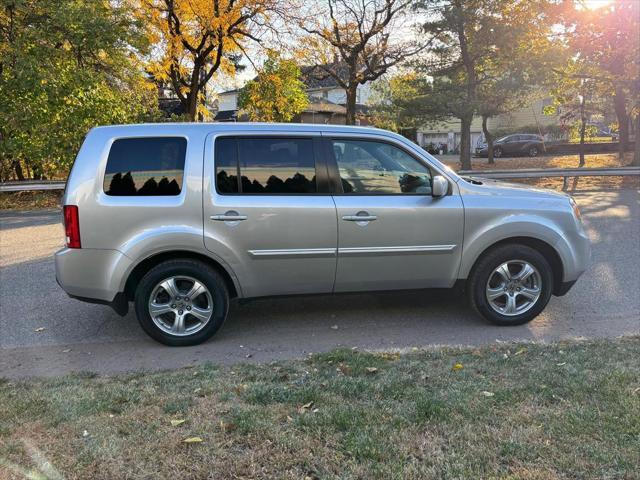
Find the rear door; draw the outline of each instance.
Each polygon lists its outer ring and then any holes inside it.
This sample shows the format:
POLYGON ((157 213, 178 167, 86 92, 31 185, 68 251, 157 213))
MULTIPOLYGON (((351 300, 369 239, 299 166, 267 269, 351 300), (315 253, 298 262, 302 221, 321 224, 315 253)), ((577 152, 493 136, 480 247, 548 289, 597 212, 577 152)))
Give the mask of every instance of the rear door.
POLYGON ((450 194, 438 199, 431 197, 431 181, 434 171, 423 161, 397 142, 376 137, 354 137, 334 135, 326 139, 325 145, 338 215, 338 261, 335 291, 403 289, 452 286, 456 279, 461 257, 463 234, 463 207, 461 199, 452 181, 450 194))
POLYGON ((337 230, 335 205, 328 191, 326 168, 319 155, 320 137, 318 133, 280 132, 274 131, 267 134, 213 134, 209 136, 205 150, 203 209, 204 213, 204 240, 206 248, 220 257, 236 273, 245 297, 290 294, 332 292, 336 266, 337 230))

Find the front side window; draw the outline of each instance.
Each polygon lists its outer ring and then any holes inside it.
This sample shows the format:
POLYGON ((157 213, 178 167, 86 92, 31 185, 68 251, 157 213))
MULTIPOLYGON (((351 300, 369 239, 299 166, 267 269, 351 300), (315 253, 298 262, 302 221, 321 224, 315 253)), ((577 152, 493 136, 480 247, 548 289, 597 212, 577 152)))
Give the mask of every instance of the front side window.
POLYGON ((317 192, 313 140, 309 138, 243 137, 223 137, 216 140, 215 148, 216 182, 217 191, 222 194, 312 194, 317 192))
POLYGON ((112 145, 109 154, 104 178, 103 187, 105 194, 112 196, 171 196, 180 194, 183 177, 186 152, 187 140, 181 137, 147 137, 145 138, 128 138, 115 140, 112 145))
POLYGON ((335 139, 331 141, 333 153, 338 167, 344 194, 431 194, 431 174, 429 168, 401 149, 393 145, 381 142, 364 140, 341 140, 335 139))

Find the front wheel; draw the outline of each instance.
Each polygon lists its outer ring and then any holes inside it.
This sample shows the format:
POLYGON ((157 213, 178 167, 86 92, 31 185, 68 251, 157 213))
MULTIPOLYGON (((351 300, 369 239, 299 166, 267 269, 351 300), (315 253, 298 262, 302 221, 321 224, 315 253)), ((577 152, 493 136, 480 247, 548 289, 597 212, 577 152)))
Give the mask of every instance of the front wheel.
POLYGON ((497 146, 494 150, 493 154, 494 158, 498 158, 502 157, 503 153, 502 148, 498 147, 497 146))
POLYGON ((538 147, 535 146, 531 146, 528 150, 528 154, 530 157, 534 157, 538 156, 539 152, 539 151, 538 147))
POLYGON ((468 285, 468 292, 470 301, 475 310, 485 319, 497 325, 520 325, 530 321, 543 311, 551 296, 553 288, 553 277, 551 267, 545 257, 535 249, 524 245, 508 244, 496 248, 490 251, 481 258, 471 272, 468 285))
POLYGON ((163 262, 151 269, 140 281, 135 294, 135 307, 138 320, 145 332, 159 342, 173 346, 185 346, 199 344, 213 336, 223 323, 227 315, 229 301, 227 288, 224 279, 211 267, 199 261, 188 259, 180 259, 163 262))

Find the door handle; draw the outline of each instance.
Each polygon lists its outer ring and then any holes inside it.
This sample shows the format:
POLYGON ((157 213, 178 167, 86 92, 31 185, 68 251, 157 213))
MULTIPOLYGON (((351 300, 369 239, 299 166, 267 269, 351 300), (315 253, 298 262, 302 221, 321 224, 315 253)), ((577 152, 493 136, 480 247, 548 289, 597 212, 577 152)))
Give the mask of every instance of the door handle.
POLYGON ((365 211, 360 211, 354 215, 345 215, 341 218, 346 221, 351 221, 364 224, 367 222, 378 220, 376 215, 371 215, 365 211))
POLYGON ((223 214, 214 215, 210 216, 211 220, 219 221, 232 222, 242 221, 248 218, 246 215, 241 215, 234 211, 230 211, 223 214))
POLYGON ((373 215, 346 215, 341 218, 346 221, 363 222, 373 221, 377 220, 377 216, 373 215))

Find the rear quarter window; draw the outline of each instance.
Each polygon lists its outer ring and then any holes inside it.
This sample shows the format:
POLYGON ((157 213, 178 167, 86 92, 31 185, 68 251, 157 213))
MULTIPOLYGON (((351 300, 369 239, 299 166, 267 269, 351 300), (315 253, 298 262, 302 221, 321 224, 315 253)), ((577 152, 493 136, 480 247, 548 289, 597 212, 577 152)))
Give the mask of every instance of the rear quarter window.
POLYGON ((114 141, 109 152, 103 185, 104 192, 108 195, 115 196, 166 196, 179 195, 182 187, 187 140, 181 137, 146 137, 118 139, 114 141))

